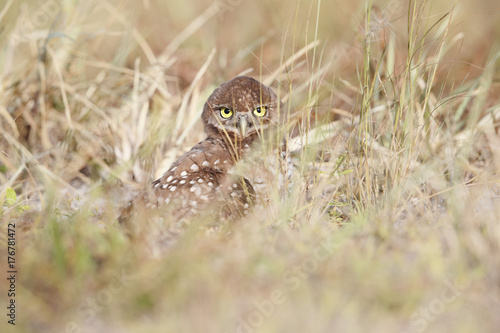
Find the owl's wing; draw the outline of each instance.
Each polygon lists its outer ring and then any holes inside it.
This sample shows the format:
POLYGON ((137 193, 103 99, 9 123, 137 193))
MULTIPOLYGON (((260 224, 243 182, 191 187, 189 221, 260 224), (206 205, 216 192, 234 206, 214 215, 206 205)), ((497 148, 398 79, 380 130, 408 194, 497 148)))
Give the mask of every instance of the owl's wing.
POLYGON ((213 200, 216 190, 219 186, 223 176, 227 171, 232 162, 217 141, 206 139, 196 145, 189 151, 180 157, 160 178, 153 182, 152 186, 152 190, 157 200, 154 204, 160 205, 174 201, 180 201, 182 206, 191 206, 196 209, 200 204, 213 200))
POLYGON ((175 162, 164 175, 152 184, 152 190, 156 199, 155 205, 161 205, 165 203, 177 202, 178 208, 187 213, 193 213, 210 208, 226 207, 224 211, 234 212, 240 208, 246 209, 253 194, 253 189, 249 182, 228 174, 229 169, 236 163, 222 140, 208 138, 195 146, 175 162))
POLYGON ((121 216, 130 216, 135 206, 139 205, 152 208, 168 206, 173 208, 172 213, 175 219, 209 210, 217 210, 220 217, 225 219, 240 216, 244 213, 255 198, 255 192, 249 181, 242 177, 235 176, 228 173, 229 170, 235 163, 229 151, 221 140, 208 138, 196 145, 189 151, 183 155, 158 179, 153 182, 151 188, 140 195, 125 209, 126 213, 121 216))

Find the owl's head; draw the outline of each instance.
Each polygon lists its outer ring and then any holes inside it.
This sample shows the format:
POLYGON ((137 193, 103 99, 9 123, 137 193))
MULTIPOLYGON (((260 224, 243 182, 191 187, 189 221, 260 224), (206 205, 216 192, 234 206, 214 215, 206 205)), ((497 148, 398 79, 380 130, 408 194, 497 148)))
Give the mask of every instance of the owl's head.
POLYGON ((228 139, 234 142, 241 142, 250 143, 279 121, 279 114, 284 110, 278 111, 282 103, 272 89, 256 80, 246 76, 238 76, 216 88, 208 99, 203 108, 202 119, 205 127, 205 131, 209 137, 228 139))

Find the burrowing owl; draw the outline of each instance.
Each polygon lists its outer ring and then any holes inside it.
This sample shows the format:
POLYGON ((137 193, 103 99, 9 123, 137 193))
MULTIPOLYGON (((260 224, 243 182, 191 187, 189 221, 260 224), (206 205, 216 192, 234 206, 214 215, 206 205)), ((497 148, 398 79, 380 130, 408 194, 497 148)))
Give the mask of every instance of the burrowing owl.
POLYGON ((180 215, 191 214, 213 207, 219 206, 226 215, 244 211, 249 205, 254 192, 251 183, 244 178, 235 176, 230 173, 231 168, 252 148, 252 143, 265 134, 270 127, 277 124, 279 117, 279 109, 282 104, 271 88, 250 77, 240 76, 227 82, 216 88, 204 105, 201 117, 208 137, 179 158, 160 178, 153 182, 146 199, 149 206, 161 206, 167 204, 176 205, 175 211, 180 215))

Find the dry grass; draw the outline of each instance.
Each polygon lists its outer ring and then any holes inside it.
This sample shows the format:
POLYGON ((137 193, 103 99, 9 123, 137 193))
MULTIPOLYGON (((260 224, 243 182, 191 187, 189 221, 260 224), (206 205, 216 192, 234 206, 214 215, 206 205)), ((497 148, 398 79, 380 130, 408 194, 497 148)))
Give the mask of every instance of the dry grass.
MULTIPOLYGON (((7 242, 7 224, 16 222, 17 319, 15 328, 2 316, 1 331, 28 332, 497 332, 500 328, 500 224, 499 47, 499 7, 495 1, 365 1, 198 1, 195 6, 183 1, 103 1, 71 2, 5 1, 0 7, 0 169, 1 245, 7 242), (175 246, 166 251, 154 241, 168 223, 148 215, 131 233, 117 223, 116 207, 159 174, 178 156, 204 137, 199 116, 202 103, 216 86, 242 72, 271 85, 286 103, 288 144, 295 171, 283 198, 273 182, 268 205, 241 221, 223 225, 216 231, 206 232, 206 220, 193 221, 175 246), (10 187, 18 194, 14 201, 10 187)), ((7 271, 6 243, 1 252, 2 271, 7 271)), ((0 291, 3 296, 10 286, 2 278, 0 291)))

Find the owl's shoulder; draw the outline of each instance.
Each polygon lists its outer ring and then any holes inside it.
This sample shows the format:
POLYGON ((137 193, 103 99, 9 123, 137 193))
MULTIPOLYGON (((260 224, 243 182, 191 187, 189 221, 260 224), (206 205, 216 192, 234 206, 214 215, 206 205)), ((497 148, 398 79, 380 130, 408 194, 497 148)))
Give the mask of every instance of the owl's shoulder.
POLYGON ((183 177, 188 174, 203 171, 219 173, 225 173, 234 163, 234 162, 229 153, 227 148, 222 140, 210 138, 208 138, 193 146, 189 151, 184 154, 175 162, 171 166, 160 179, 171 177, 183 177))

